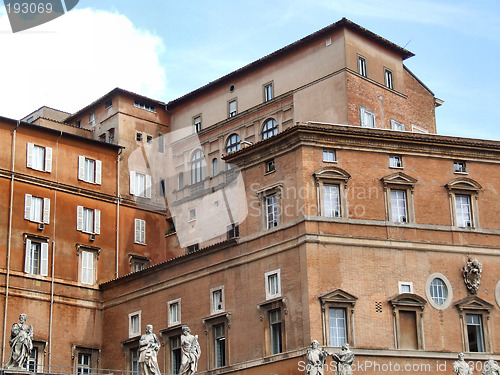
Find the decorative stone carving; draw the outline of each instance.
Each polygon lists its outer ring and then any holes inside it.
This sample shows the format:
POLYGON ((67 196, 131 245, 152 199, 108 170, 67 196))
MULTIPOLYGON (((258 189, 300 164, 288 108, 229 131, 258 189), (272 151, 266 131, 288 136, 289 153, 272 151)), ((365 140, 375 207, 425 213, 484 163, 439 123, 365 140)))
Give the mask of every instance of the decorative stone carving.
POLYGON ((306 356, 308 363, 306 367, 306 375, 324 375, 324 365, 325 365, 328 353, 320 348, 318 340, 313 340, 311 344, 307 349, 306 356))
POLYGON ((341 349, 338 353, 331 354, 333 359, 337 364, 337 375, 353 375, 352 369, 352 365, 354 360, 354 355, 349 348, 349 344, 345 343, 341 349))
POLYGON ((201 350, 200 346, 198 342, 198 335, 194 335, 194 336, 190 334, 191 331, 189 327, 185 326, 182 328, 181 343, 181 351, 182 355, 181 360, 181 365, 179 371, 179 375, 191 375, 196 373, 197 369, 198 361, 201 354, 201 350))
POLYGON ((19 323, 14 323, 11 330, 11 336, 9 342, 11 349, 10 356, 5 368, 12 370, 25 370, 25 365, 30 355, 33 346, 32 342, 33 338, 33 325, 26 325, 27 315, 23 313, 19 315, 19 323))
POLYGON ((157 361, 157 355, 160 347, 160 343, 157 337, 153 332, 153 325, 146 325, 146 333, 142 335, 139 341, 139 367, 140 375, 160 375, 160 372, 157 361))
POLYGON ((491 357, 490 357, 486 363, 485 362, 483 373, 482 371, 482 375, 500 375, 500 368, 496 361, 491 357))
POLYGON ((454 362, 453 367, 453 371, 458 375, 473 375, 472 370, 469 366, 467 362, 464 360, 465 356, 463 353, 459 353, 458 357, 459 359, 458 361, 454 362))
POLYGON ((482 264, 476 259, 472 260, 469 258, 465 266, 462 268, 464 280, 467 288, 471 294, 476 294, 478 290, 481 280, 482 268, 482 264))

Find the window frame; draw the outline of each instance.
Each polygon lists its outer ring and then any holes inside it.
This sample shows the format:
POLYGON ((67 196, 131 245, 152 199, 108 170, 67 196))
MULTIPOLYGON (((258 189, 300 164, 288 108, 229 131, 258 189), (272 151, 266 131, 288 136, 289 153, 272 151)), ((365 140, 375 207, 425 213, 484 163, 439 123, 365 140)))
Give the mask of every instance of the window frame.
POLYGON ((78 265, 78 282, 83 285, 95 286, 97 281, 97 267, 101 248, 79 243, 75 246, 77 247, 78 265), (89 258, 91 258, 92 263, 92 268, 90 276, 85 272, 84 267, 89 268, 88 265, 89 258), (92 279, 89 281, 88 276, 92 279))
POLYGON ((408 293, 414 293, 413 284, 413 282, 405 282, 399 281, 398 284, 398 288, 399 294, 408 293), (403 287, 405 286, 408 286, 410 290, 407 292, 403 291, 403 287))
POLYGON ((453 299, 453 289, 449 281, 446 276, 441 273, 432 273, 426 280, 425 290, 427 299, 430 305, 434 308, 438 310, 445 310, 450 306, 453 299), (443 281, 447 289, 447 297, 443 304, 438 304, 434 299, 432 295, 431 286, 432 288, 432 283, 434 279, 439 279, 443 281))
POLYGON ((195 133, 199 133, 202 129, 202 115, 200 114, 193 116, 193 126, 195 133))
POLYGON ((375 112, 366 108, 362 106, 359 107, 360 119, 360 126, 364 128, 377 128, 375 112), (369 124, 366 120, 366 116, 370 116, 373 120, 373 124, 369 124))
POLYGON ((389 300, 393 310, 394 324, 394 338, 395 348, 399 350, 401 349, 410 350, 425 350, 424 331, 424 316, 423 312, 427 301, 419 295, 412 293, 402 293, 397 295, 389 300), (402 341, 402 332, 400 324, 400 311, 415 313, 415 321, 416 323, 415 330, 417 341, 417 348, 404 348, 402 341))
POLYGON ((51 173, 52 169, 52 148, 38 145, 31 142, 27 142, 26 167, 35 170, 42 172, 46 172, 51 173), (38 154, 42 151, 34 152, 39 149, 43 151, 43 157, 38 154), (38 164, 42 164, 43 162, 43 166, 39 166, 38 164), (41 160, 38 159, 41 158, 41 160))
POLYGON ((387 68, 388 67, 384 67, 384 80, 385 86, 389 89, 394 90, 394 81, 393 76, 394 78, 393 72, 392 70, 387 68))
POLYGON ((34 223, 43 224, 50 224, 50 198, 42 198, 25 193, 24 219, 34 223), (34 217, 34 210, 33 199, 37 198, 41 200, 39 215, 40 215, 40 220, 35 220, 38 218, 34 217))
POLYGON ((458 177, 447 183, 445 186, 448 191, 450 207, 451 221, 453 227, 460 228, 467 230, 480 228, 479 218, 478 201, 479 193, 482 188, 481 185, 472 179, 464 177, 458 177), (458 221, 457 210, 457 204, 456 197, 459 196, 468 196, 470 204, 469 206, 470 212, 470 226, 460 226, 458 221))
POLYGON ((205 155, 202 149, 198 148, 199 149, 194 150, 191 156, 191 164, 190 168, 191 172, 191 184, 193 185, 201 182, 205 179, 206 175, 206 166, 205 155))
POLYGON ((277 269, 275 270, 269 271, 264 274, 265 280, 265 292, 266 300, 277 298, 282 296, 281 274, 281 269, 277 269), (276 290, 273 294, 270 288, 270 278, 274 276, 276 276, 276 290))
POLYGON ((467 175, 468 174, 467 169, 467 165, 466 161, 460 160, 455 160, 454 163, 454 173, 457 174, 463 174, 467 175))
POLYGON ((390 159, 389 168, 402 169, 404 169, 403 161, 403 157, 400 155, 390 155, 389 158, 390 159))
POLYGON ((231 312, 223 312, 203 318, 203 322, 207 339, 207 359, 208 369, 211 370, 224 367, 230 365, 230 352, 229 348, 230 342, 230 332, 231 322, 230 320, 231 312), (225 363, 221 366, 217 366, 216 336, 215 328, 221 326, 224 328, 224 357, 225 363))
POLYGON ((134 218, 134 242, 135 244, 146 245, 146 221, 142 219, 134 218))
POLYGON ((24 237, 24 249, 25 253, 24 262, 24 273, 35 276, 48 277, 49 261, 49 238, 35 235, 25 234, 24 237), (35 245, 38 245, 36 249, 38 252, 38 262, 35 270, 33 262, 33 250, 35 245))
POLYGON ((182 320, 181 298, 171 300, 167 302, 167 315, 168 327, 171 327, 176 326, 181 324, 182 320), (172 306, 177 306, 177 318, 175 321, 174 318, 175 318, 172 313, 172 306))
POLYGON ((386 176, 381 179, 385 196, 386 210, 386 221, 399 225, 410 223, 415 223, 414 196, 414 192, 415 186, 418 180, 402 172, 396 172, 396 173, 386 176), (395 221, 393 215, 393 206, 392 191, 405 191, 406 207, 406 221, 395 221))
POLYGON ((224 285, 220 285, 222 286, 215 287, 210 289, 210 314, 213 315, 221 313, 225 311, 225 294, 224 285), (221 298, 221 302, 216 302, 215 299, 216 294, 219 294, 221 298), (218 306, 220 303, 220 307, 218 306))
POLYGON ((391 119, 391 130, 396 131, 406 131, 406 129, 405 124, 400 122, 393 119, 391 119))
POLYGON ((336 156, 336 150, 329 150, 323 149, 323 157, 322 161, 326 163, 336 163, 338 162, 336 156), (330 154, 333 158, 331 161, 330 158, 330 154))
POLYGON ((288 310, 284 298, 280 297, 259 304, 258 306, 260 311, 260 321, 262 322, 263 342, 262 349, 263 347, 263 356, 268 356, 275 355, 280 353, 273 354, 272 350, 271 335, 271 329, 270 312, 278 310, 280 311, 281 325, 281 354, 287 351, 286 331, 288 310))
POLYGON ((228 118, 230 118, 235 117, 238 113, 238 105, 237 98, 234 98, 229 100, 228 99, 227 104, 228 118), (232 107, 234 102, 234 110, 232 110, 232 107))
POLYGON ((225 144, 225 153, 229 153, 237 151, 241 149, 241 139, 238 133, 231 133, 227 138, 225 144))
POLYGON ((263 86, 263 101, 266 102, 270 101, 270 100, 274 99, 274 83, 272 80, 271 82, 265 83, 263 86))
POLYGON ((129 183, 130 195, 137 197, 151 199, 152 182, 152 176, 145 173, 134 171, 130 171, 129 176, 129 183), (143 179, 144 183, 141 182, 141 179, 143 179))
POLYGON ((128 325, 129 329, 128 332, 129 338, 133 338, 138 337, 141 335, 141 329, 142 325, 141 318, 142 310, 137 310, 139 311, 135 311, 128 314, 128 325), (137 319, 137 330, 134 330, 134 323, 136 317, 137 319))
POLYGON ((279 133, 279 125, 277 121, 273 118, 269 118, 264 121, 264 122, 261 128, 261 136, 262 140, 268 139, 269 138, 279 133))
POLYGON ((318 209, 317 214, 319 216, 333 218, 348 218, 347 201, 347 186, 348 182, 351 177, 349 173, 342 169, 334 166, 326 166, 314 172, 313 175, 316 184, 317 204, 318 209), (338 185, 339 211, 340 211, 338 216, 326 216, 325 194, 324 187, 326 185, 338 185))
POLYGON ((359 54, 357 54, 357 71, 360 76, 367 78, 367 58, 359 54))
POLYGON ((100 233, 101 211, 98 209, 91 209, 87 207, 77 205, 77 230, 84 233, 89 234, 99 235, 100 233), (87 225, 89 225, 89 221, 84 219, 87 211, 87 219, 90 211, 92 211, 92 228, 87 228, 87 225))
POLYGON ((78 155, 78 180, 80 180, 88 183, 97 185, 101 185, 102 179, 102 162, 96 159, 88 158, 82 155, 78 155), (88 168, 88 164, 93 161, 92 172, 88 168), (92 175, 92 178, 89 176, 92 175))
POLYGON ((492 349, 490 325, 490 315, 493 305, 475 295, 472 295, 456 303, 455 305, 459 311, 459 315, 461 323, 462 333, 463 352, 470 352, 470 345, 468 335, 468 330, 467 315, 477 315, 481 317, 482 332, 484 348, 484 351, 475 351, 471 353, 491 353, 492 349))
POLYGON ((354 319, 355 305, 357 298, 353 295, 340 289, 337 289, 319 296, 320 303, 321 307, 323 327, 323 345, 327 346, 331 346, 332 342, 332 338, 330 334, 330 309, 344 309, 345 313, 345 322, 346 342, 353 347, 355 346, 354 327, 354 319))

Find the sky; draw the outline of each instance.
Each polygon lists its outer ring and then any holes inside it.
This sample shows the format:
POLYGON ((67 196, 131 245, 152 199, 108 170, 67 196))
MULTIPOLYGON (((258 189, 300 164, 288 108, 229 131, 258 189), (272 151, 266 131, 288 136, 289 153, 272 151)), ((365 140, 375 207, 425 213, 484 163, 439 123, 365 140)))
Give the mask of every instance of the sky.
POLYGON ((438 133, 452 136, 500 140, 499 119, 496 109, 500 101, 500 9, 498 0, 463 1, 459 0, 285 0, 255 0, 251 1, 205 0, 174 1, 170 0, 80 0, 79 4, 67 14, 35 28, 12 34, 4 6, 0 4, 0 116, 19 119, 44 105, 69 112, 75 112, 115 88, 120 87, 159 100, 167 102, 176 98, 339 20, 344 17, 412 52, 416 55, 406 60, 405 65, 445 103, 435 111, 438 133))

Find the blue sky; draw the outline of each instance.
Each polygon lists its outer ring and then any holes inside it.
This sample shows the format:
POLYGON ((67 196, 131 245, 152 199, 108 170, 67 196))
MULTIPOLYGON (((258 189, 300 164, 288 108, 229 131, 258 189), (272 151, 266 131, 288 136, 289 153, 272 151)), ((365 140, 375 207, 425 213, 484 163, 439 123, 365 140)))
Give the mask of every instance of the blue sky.
POLYGON ((336 0, 214 1, 196 0, 186 1, 158 0, 142 1, 80 0, 78 6, 66 15, 39 27, 16 34, 11 33, 3 7, 0 7, 0 43, 3 55, 11 58, 0 60, 0 68, 4 74, 0 96, 0 115, 19 118, 43 105, 73 112, 117 86, 165 101, 169 101, 345 17, 416 54, 405 63, 445 104, 436 110, 438 133, 447 135, 500 140, 495 108, 500 100, 500 77, 498 73, 500 49, 500 6, 495 0, 461 1, 436 1, 336 0))

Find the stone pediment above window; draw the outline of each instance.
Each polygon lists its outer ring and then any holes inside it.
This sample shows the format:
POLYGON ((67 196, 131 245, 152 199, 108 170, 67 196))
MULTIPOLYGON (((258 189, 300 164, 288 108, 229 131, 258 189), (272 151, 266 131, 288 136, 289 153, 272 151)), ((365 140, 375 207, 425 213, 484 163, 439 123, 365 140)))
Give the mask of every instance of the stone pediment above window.
POLYGON ((476 296, 470 296, 456 303, 455 305, 460 311, 469 310, 480 310, 487 311, 489 312, 493 307, 493 305, 486 301, 476 296))
POLYGON ((353 307, 355 303, 357 299, 358 298, 351 294, 344 291, 340 289, 335 290, 327 293, 320 296, 319 297, 320 300, 323 305, 325 302, 346 303, 351 304, 353 307))
POLYGON ((473 192, 477 195, 479 191, 482 187, 478 182, 470 178, 464 177, 458 177, 448 182, 445 186, 451 194, 452 191, 464 191, 473 192))
POLYGON ((346 185, 348 180, 352 177, 350 174, 344 170, 340 168, 332 166, 328 166, 320 169, 314 172, 313 175, 316 181, 321 180, 340 182, 341 181, 346 185))
POLYGON ((399 172, 383 177, 381 180, 384 186, 385 191, 389 185, 404 186, 410 188, 413 193, 413 191, 414 187, 418 180, 406 174, 401 172, 399 172))
POLYGON ((393 307, 393 308, 398 307, 417 307, 423 310, 427 301, 422 297, 416 294, 410 293, 403 293, 395 296, 390 299, 389 302, 393 307))

